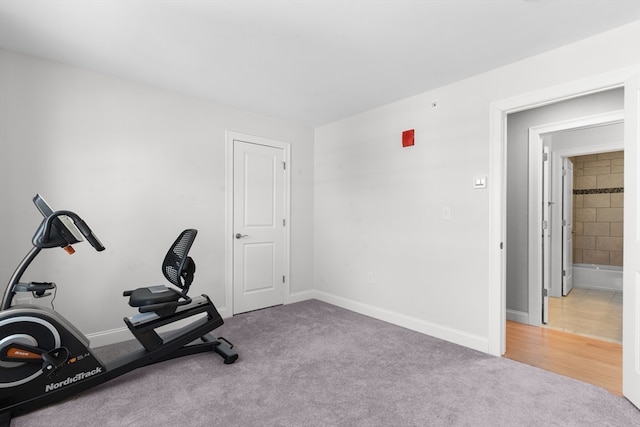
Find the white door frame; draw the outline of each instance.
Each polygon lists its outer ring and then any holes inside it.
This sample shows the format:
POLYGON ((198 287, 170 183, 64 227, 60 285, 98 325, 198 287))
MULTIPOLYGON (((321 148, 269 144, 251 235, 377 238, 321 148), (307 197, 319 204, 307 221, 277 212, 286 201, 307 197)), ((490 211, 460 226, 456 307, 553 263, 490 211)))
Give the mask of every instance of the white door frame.
POLYGON ((542 225, 538 225, 541 232, 541 252, 542 260, 541 267, 542 278, 541 289, 545 292, 541 297, 542 303, 537 311, 542 317, 542 323, 548 323, 548 292, 550 288, 551 272, 550 274, 551 260, 551 226, 552 222, 551 211, 552 202, 551 201, 551 167, 550 148, 542 146, 543 155, 547 157, 546 161, 543 161, 539 163, 542 168, 541 203, 530 205, 530 210, 535 210, 542 213, 542 225))
MULTIPOLYGON (((507 115, 513 113, 530 109, 589 94, 624 86, 629 79, 637 78, 640 68, 636 66, 585 79, 500 101, 490 104, 490 181, 489 196, 490 200, 489 251, 488 304, 489 309, 488 322, 488 353, 498 356, 504 355, 506 349, 506 252, 504 246, 506 235, 506 167, 507 115)), ((634 135, 629 135, 634 141, 638 141, 637 128, 634 135)), ((635 164, 638 159, 632 159, 635 164)))
POLYGON ((488 295, 489 299, 488 352, 497 356, 503 355, 506 350, 506 253, 502 246, 506 236, 506 169, 507 115, 572 98, 619 87, 625 87, 625 164, 630 166, 625 172, 625 194, 624 213, 625 217, 624 242, 625 247, 623 289, 625 294, 623 306, 623 325, 631 325, 623 330, 623 394, 636 405, 640 406, 640 340, 636 333, 640 328, 640 315, 637 305, 640 295, 640 226, 638 169, 640 165, 640 151, 637 146, 640 139, 640 120, 637 116, 640 106, 640 67, 638 65, 602 75, 595 76, 567 84, 493 103, 490 107, 490 181, 494 183, 490 188, 489 285, 488 295))
MULTIPOLYGON (((619 122, 624 121, 624 110, 620 110, 541 125, 529 128, 529 173, 528 192, 529 196, 528 255, 528 320, 530 325, 540 326, 542 322, 542 267, 543 263, 542 254, 543 241, 542 236, 542 213, 540 208, 543 203, 542 196, 542 168, 543 134, 572 129, 582 128, 619 122)), ((550 149, 550 157, 551 166, 555 169, 561 166, 561 161, 563 157, 621 150, 625 147, 623 143, 611 143, 613 144, 592 145, 561 150, 550 149)), ((554 189, 553 193, 558 194, 558 183, 552 183, 554 189)), ((556 207, 561 201, 555 200, 556 207)), ((558 176, 551 171, 550 176, 558 176)))
POLYGON ((560 236, 555 246, 560 255, 558 269, 554 270, 559 280, 559 297, 568 296, 569 292, 573 289, 573 262, 574 256, 573 252, 574 216, 574 166, 573 162, 569 156, 564 156, 559 159, 559 169, 553 176, 557 177, 558 184, 557 187, 558 194, 562 194, 560 205, 556 211, 561 223, 556 226, 556 234, 560 236))
POLYGON ((285 206, 284 213, 287 225, 284 230, 284 273, 286 277, 284 285, 284 303, 288 304, 290 300, 291 287, 290 260, 290 179, 290 143, 230 131, 226 131, 226 177, 225 188, 226 196, 225 221, 225 304, 223 317, 230 317, 234 315, 233 298, 233 273, 234 259, 233 255, 234 235, 233 211, 234 207, 234 141, 238 140, 245 142, 279 148, 284 151, 285 170, 284 199, 285 206))

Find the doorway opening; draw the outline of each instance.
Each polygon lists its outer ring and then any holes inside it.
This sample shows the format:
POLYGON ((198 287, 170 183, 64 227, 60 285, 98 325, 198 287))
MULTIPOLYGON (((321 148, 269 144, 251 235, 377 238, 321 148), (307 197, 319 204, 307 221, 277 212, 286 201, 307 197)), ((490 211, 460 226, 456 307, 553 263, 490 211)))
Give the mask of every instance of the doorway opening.
MULTIPOLYGON (((564 343, 576 340, 566 333, 559 338, 544 326, 557 328, 574 334, 582 331, 566 326, 574 320, 575 309, 562 313, 563 308, 585 309, 585 305, 571 304, 583 291, 573 276, 575 230, 584 234, 584 217, 577 222, 572 212, 575 205, 574 186, 583 191, 585 161, 581 162, 577 184, 571 167, 579 155, 592 156, 581 159, 591 161, 587 172, 592 175, 587 180, 598 180, 597 175, 606 168, 596 169, 598 155, 606 157, 603 152, 624 149, 623 94, 610 91, 571 100, 567 104, 585 102, 580 108, 601 103, 593 100, 599 96, 617 96, 608 112, 594 112, 590 115, 559 121, 557 114, 552 120, 541 111, 529 111, 522 115, 520 126, 528 131, 528 146, 524 151, 527 166, 528 186, 523 189, 527 195, 519 201, 525 212, 525 219, 517 219, 519 226, 526 228, 523 260, 526 272, 523 276, 526 302, 524 311, 509 310, 509 279, 514 277, 513 272, 522 273, 507 257, 507 319, 533 326, 538 331, 527 330, 527 341, 514 340, 514 325, 507 324, 507 350, 504 356, 590 382, 588 375, 606 364, 610 370, 608 376, 613 383, 595 383, 621 393, 621 371, 622 347, 620 343, 607 347, 607 361, 600 360, 587 349, 599 344, 577 338, 577 346, 584 346, 580 360, 572 360, 572 353, 564 353, 564 343), (614 136, 601 135, 611 127, 619 132, 614 136), (558 355, 557 361, 542 356, 550 353, 558 355), (532 349, 529 354, 520 354, 521 347, 532 349), (557 368, 571 365, 571 373, 557 368), (556 336, 556 342, 546 340, 556 336)), ((601 216, 607 213, 602 206, 587 206, 594 217, 587 227, 588 240, 593 241, 586 258, 593 257, 597 250, 597 236, 592 236, 594 230, 605 225, 596 223, 597 208, 601 209, 601 216)), ((519 228, 509 226, 509 208, 509 191, 507 191, 507 245, 512 252, 514 244, 523 248, 521 240, 514 242, 510 232, 519 228)), ((611 190, 603 176, 600 189, 592 192, 605 194, 610 199, 611 190)), ((609 227, 606 234, 602 231, 601 247, 612 240, 609 227)), ((581 262, 586 250, 581 247, 577 255, 581 262)), ((514 180, 508 177, 507 189, 514 180)), ((549 109, 562 110, 558 104, 549 109)), ((565 117, 575 113, 564 111, 565 117)), ((507 172, 515 163, 508 163, 507 172)), ((584 204, 583 193, 578 200, 584 204)), ((512 148, 510 140, 507 151, 512 148)), ((570 109, 579 109, 574 104, 570 109)), ((576 240, 581 241, 585 240, 582 236, 576 240)), ((590 335, 586 330, 582 335, 590 335)))
MULTIPOLYGON (((552 224, 551 243, 551 277, 548 313, 544 326, 571 333, 622 344, 623 264, 624 154, 623 150, 601 152, 586 152, 569 156, 552 156, 552 161, 560 159, 562 171, 552 168, 556 172, 551 174, 551 181, 562 181, 562 200, 555 200, 562 206, 560 218, 552 224), (565 219, 567 212, 571 218, 565 219), (567 183, 571 184, 568 188, 564 188, 567 183)), ((569 140, 584 141, 594 140, 598 142, 623 140, 623 122, 606 124, 597 128, 563 131, 549 135, 549 145, 561 148, 569 140)), ((553 213, 559 213, 560 209, 554 209, 553 213)), ((560 184, 553 187, 559 190, 560 184)))
POLYGON ((507 255, 511 250, 507 241, 507 194, 509 178, 507 174, 508 135, 507 118, 516 113, 607 90, 618 87, 624 90, 624 144, 626 168, 625 173, 625 202, 624 259, 625 269, 623 279, 624 298, 623 305, 623 395, 636 406, 640 408, 640 326, 637 322, 640 303, 640 293, 637 285, 640 274, 640 241, 638 232, 640 225, 638 211, 638 167, 640 160, 640 153, 638 149, 640 96, 640 70, 635 66, 592 77, 492 103, 490 110, 490 157, 492 167, 490 177, 496 185, 490 189, 491 210, 489 263, 490 267, 489 306, 489 332, 488 336, 489 352, 498 356, 505 354, 507 339, 508 296, 506 290, 508 282, 506 273, 507 255))
POLYGON ((529 128, 529 211, 531 218, 529 225, 529 315, 528 323, 535 326, 547 326, 573 333, 577 333, 618 343, 622 342, 623 235, 624 185, 624 115, 620 110, 607 113, 529 128))

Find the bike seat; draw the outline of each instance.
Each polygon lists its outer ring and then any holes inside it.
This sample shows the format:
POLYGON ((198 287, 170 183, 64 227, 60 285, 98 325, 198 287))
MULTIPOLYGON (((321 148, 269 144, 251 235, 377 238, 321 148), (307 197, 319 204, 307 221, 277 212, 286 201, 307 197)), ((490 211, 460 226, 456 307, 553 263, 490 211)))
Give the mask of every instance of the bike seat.
POLYGON ((130 296, 129 305, 133 307, 138 307, 175 301, 180 299, 181 295, 176 291, 163 285, 159 285, 157 286, 139 288, 133 291, 127 291, 123 293, 123 296, 130 296))
POLYGON ((170 283, 178 287, 181 291, 161 285, 145 287, 123 292, 123 296, 129 296, 129 306, 138 307, 140 312, 154 312, 161 316, 165 316, 174 313, 178 306, 190 303, 191 299, 187 294, 194 277, 196 267, 192 258, 188 256, 188 252, 197 234, 197 229, 187 229, 180 234, 167 253, 162 264, 162 270, 165 277, 170 283))

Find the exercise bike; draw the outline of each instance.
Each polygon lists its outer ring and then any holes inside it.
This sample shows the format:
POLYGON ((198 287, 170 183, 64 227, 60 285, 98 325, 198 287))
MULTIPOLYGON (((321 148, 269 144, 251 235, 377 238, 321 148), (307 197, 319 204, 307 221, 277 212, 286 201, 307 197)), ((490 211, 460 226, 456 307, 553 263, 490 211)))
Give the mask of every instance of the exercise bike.
POLYGON ((41 282, 21 283, 20 279, 42 249, 61 247, 70 253, 74 253, 73 245, 85 239, 98 251, 105 250, 104 246, 87 225, 76 213, 69 211, 53 211, 39 194, 32 199, 44 217, 32 240, 33 247, 19 265, 10 280, 3 297, 0 315, 0 425, 8 425, 12 417, 61 400, 138 368, 179 357, 212 350, 223 358, 225 364, 232 364, 239 358, 231 343, 222 337, 215 338, 210 332, 223 324, 223 320, 211 300, 205 295, 191 298, 188 293, 195 271, 195 263, 188 253, 197 233, 195 229, 184 230, 170 248, 162 264, 164 277, 176 288, 162 285, 139 288, 122 293, 129 298, 129 305, 138 309, 138 314, 124 318, 124 322, 143 348, 106 364, 97 357, 89 346, 89 340, 73 325, 56 311, 40 305, 12 305, 14 297, 21 293, 31 293, 35 299, 50 296, 57 288, 55 283, 41 282), (198 315, 196 320, 166 335, 158 335, 157 328, 198 315))

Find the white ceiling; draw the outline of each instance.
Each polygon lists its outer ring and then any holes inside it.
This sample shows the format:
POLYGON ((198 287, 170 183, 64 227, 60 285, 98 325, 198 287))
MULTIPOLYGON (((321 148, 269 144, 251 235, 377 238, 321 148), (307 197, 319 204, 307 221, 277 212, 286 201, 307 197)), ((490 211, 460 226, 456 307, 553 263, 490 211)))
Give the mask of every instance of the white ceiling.
POLYGON ((0 0, 0 47, 105 73, 229 106, 285 119, 311 126, 318 126, 456 81, 578 40, 640 19, 640 0, 500 0, 394 0, 381 1, 365 0, 253 0, 173 0, 0 0))

